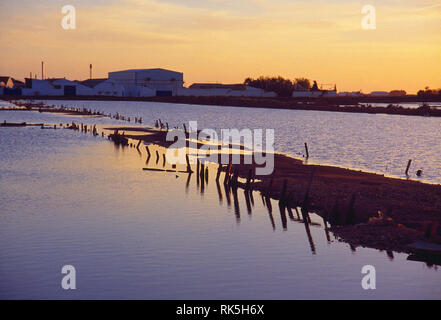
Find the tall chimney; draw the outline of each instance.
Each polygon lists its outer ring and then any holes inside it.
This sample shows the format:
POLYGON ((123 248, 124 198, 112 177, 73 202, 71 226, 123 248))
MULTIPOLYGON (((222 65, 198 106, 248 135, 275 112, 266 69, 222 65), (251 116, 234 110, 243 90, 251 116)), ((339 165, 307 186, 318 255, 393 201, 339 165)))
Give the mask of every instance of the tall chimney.
POLYGON ((89 68, 90 66, 90 79, 92 79, 92 64, 90 64, 89 68))
POLYGON ((42 60, 41 64, 41 68, 42 80, 44 80, 44 63, 42 60))

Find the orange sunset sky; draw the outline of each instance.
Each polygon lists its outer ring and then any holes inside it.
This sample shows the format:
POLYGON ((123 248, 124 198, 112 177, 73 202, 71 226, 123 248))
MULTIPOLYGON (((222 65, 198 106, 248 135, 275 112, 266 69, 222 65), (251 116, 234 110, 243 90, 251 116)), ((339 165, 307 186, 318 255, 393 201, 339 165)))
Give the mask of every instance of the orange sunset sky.
POLYGON ((22 79, 32 72, 40 76, 40 61, 45 60, 47 76, 81 80, 89 78, 89 63, 94 65, 94 77, 107 77, 107 72, 131 68, 148 68, 161 67, 184 72, 185 86, 195 82, 218 82, 231 83, 242 82, 247 76, 278 75, 290 78, 306 77, 321 83, 336 83, 339 91, 363 91, 403 89, 412 94, 426 86, 441 88, 441 0, 380 0, 366 1, 332 0, 163 0, 57 1, 0 0, 0 32, 1 47, 0 74, 22 79), (376 9, 377 30, 361 29, 362 6, 371 3, 376 9), (63 30, 61 8, 68 4, 76 7, 76 30, 63 30))

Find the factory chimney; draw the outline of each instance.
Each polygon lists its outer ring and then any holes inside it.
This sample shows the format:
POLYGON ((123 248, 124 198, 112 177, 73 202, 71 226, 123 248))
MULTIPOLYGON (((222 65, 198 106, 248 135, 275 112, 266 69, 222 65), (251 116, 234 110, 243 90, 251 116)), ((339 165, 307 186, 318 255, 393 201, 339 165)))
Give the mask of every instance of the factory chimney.
POLYGON ((44 80, 44 61, 42 61, 41 64, 41 72, 42 80, 44 80))
POLYGON ((90 69, 90 79, 92 79, 92 65, 91 63, 89 67, 90 69))

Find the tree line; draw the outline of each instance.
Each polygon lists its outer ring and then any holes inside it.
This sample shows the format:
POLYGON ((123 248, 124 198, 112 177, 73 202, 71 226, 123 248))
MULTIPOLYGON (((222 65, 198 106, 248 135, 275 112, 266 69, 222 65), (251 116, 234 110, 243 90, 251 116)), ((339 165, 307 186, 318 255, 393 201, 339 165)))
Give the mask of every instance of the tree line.
POLYGON ((245 85, 253 87, 262 89, 266 91, 271 91, 276 92, 278 96, 285 97, 291 97, 294 90, 295 91, 315 91, 319 90, 316 80, 315 82, 314 80, 312 85, 310 80, 306 78, 297 78, 293 80, 287 79, 280 76, 275 77, 261 76, 256 79, 249 77, 244 80, 245 85))

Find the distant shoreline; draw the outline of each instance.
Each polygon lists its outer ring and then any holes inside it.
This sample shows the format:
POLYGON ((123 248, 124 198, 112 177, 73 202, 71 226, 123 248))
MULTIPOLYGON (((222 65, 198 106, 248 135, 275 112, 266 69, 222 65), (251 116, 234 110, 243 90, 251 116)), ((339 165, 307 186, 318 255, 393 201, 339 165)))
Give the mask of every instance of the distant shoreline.
POLYGON ((415 116, 426 116, 441 117, 441 108, 407 108, 398 105, 401 103, 421 103, 441 105, 441 96, 423 97, 415 95, 400 97, 341 97, 319 98, 286 98, 240 97, 227 97, 223 96, 207 97, 180 96, 170 97, 122 97, 90 96, 1 96, 0 99, 7 100, 36 100, 103 101, 130 101, 151 102, 218 106, 241 107, 266 108, 275 109, 322 111, 359 113, 404 115, 415 116), (393 105, 391 106, 368 106, 372 103, 383 103, 393 105))

